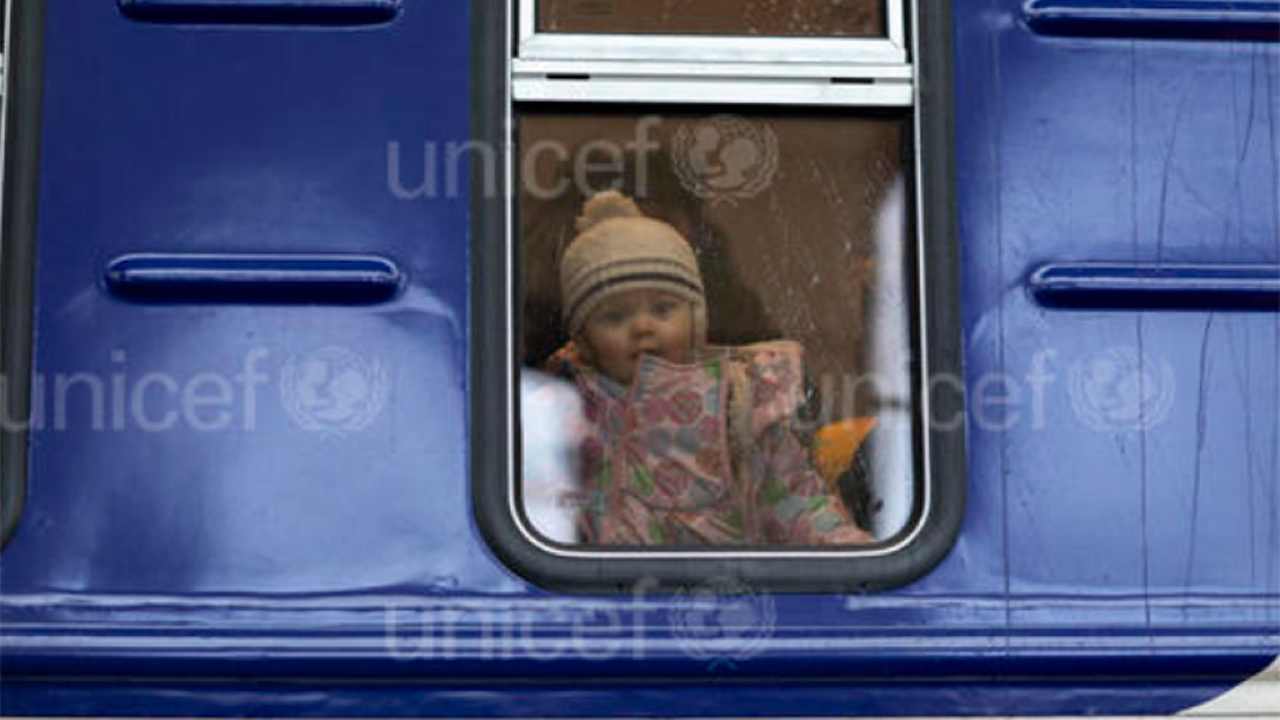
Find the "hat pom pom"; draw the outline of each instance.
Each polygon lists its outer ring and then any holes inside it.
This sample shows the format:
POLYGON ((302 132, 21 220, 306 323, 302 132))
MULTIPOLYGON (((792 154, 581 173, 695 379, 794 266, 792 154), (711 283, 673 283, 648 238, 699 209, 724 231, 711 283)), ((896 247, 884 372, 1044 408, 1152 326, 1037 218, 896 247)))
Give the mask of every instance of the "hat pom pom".
POLYGON ((576 230, 581 233, 607 220, 618 218, 645 217, 632 199, 615 190, 609 190, 595 195, 584 204, 582 213, 575 221, 576 230))

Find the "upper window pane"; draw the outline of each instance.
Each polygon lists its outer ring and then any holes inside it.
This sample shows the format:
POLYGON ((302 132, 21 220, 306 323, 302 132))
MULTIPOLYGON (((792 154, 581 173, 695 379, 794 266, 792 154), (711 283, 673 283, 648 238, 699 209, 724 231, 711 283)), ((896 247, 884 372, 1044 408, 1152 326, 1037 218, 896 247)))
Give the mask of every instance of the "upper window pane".
POLYGON ((904 106, 910 104, 909 85, 912 74, 906 40, 905 0, 631 0, 517 0, 518 32, 513 50, 514 98, 519 101, 592 101, 654 103, 772 103, 816 105, 904 106))
POLYGON ((541 0, 537 5, 537 28, 539 32, 635 34, 714 35, 797 37, 881 37, 887 34, 883 0, 709 0, 541 0))

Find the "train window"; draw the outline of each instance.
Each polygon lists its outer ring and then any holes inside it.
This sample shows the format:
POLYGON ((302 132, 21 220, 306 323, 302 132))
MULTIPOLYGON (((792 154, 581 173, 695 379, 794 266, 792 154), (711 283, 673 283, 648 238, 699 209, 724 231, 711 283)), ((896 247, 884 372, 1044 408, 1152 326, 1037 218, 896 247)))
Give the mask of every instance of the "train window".
MULTIPOLYGON (((693 108, 565 112, 557 107, 523 108, 517 117, 517 148, 522 161, 517 240, 525 291, 521 321, 522 367, 574 381, 590 415, 637 411, 635 451, 655 456, 632 464, 603 420, 580 422, 572 439, 546 438, 545 428, 572 428, 575 423, 553 420, 564 407, 530 400, 523 414, 525 428, 540 428, 525 441, 525 509, 535 529, 560 542, 656 544, 699 543, 863 544, 894 536, 906 526, 915 498, 911 453, 911 392, 905 211, 899 187, 910 160, 910 118, 904 110, 792 116, 764 113, 728 116, 693 108), (706 377, 676 381, 671 390, 655 389, 660 367, 612 369, 599 358, 584 360, 592 317, 565 304, 608 305, 630 295, 602 286, 599 299, 561 285, 562 270, 577 262, 568 249, 579 235, 589 244, 597 236, 574 227, 592 197, 636 202, 636 214, 659 221, 693 251, 687 272, 700 286, 693 312, 704 316, 681 352, 708 358, 723 352, 734 360, 705 368, 706 377), (755 432, 784 421, 788 431, 734 448, 733 397, 712 397, 721 392, 751 395, 760 405, 755 432), (884 448, 896 448, 897 457, 882 457, 883 487, 858 473, 853 452, 871 426, 884 448), (648 396, 643 402, 617 404, 591 379, 600 373, 648 396), (731 497, 726 479, 751 472, 760 463, 760 497, 731 497), (638 476, 635 518, 621 519, 618 474, 638 476), (755 381, 776 353, 797 371, 755 381), (579 446, 574 462, 547 463, 549 449, 579 446), (700 408, 685 408, 692 390, 705 383, 700 408), (715 510, 692 512, 684 506, 710 503, 716 495, 715 510), (737 471, 715 471, 724 454, 737 471), (716 531, 698 528, 713 520, 728 525, 716 531), (767 410, 774 393, 791 398, 767 410), (799 513, 801 502, 813 503, 819 511, 799 513), (808 523, 830 525, 828 534, 815 532, 808 523)), ((598 270, 589 262, 570 283, 608 282, 617 258, 601 257, 598 270)), ((608 224, 623 233, 647 223, 616 220, 608 224)), ((644 287, 646 281, 619 276, 617 288, 644 287)))
MULTIPOLYGON (((725 70, 716 48, 724 33, 793 32, 781 20, 716 3, 701 4, 698 18, 655 20, 626 2, 548 2, 519 4, 519 29, 545 35, 685 33, 683 66, 614 68, 591 62, 587 44, 563 61, 605 70, 560 76, 519 49, 505 68, 495 136, 513 136, 507 199, 487 205, 481 215, 501 214, 502 274, 512 314, 500 340, 513 350, 517 382, 508 389, 510 461, 501 486, 483 471, 489 454, 478 453, 477 513, 491 541, 514 568, 550 586, 584 589, 623 588, 644 578, 677 583, 696 582, 714 570, 779 589, 870 588, 902 584, 940 560, 956 531, 963 501, 962 408, 956 349, 945 131, 924 116, 912 65, 862 55, 866 84, 797 75, 766 78, 744 66, 714 79, 700 75, 709 65, 725 70)), ((857 17, 863 25, 810 28, 814 34, 847 35, 839 52, 859 53, 874 21, 902 30, 900 3, 829 3, 828 24, 857 17)), ((945 15, 916 25, 944 35, 945 15)))
POLYGON ((586 33, 617 33, 741 35, 758 36, 872 37, 885 35, 885 9, 882 0, 793 0, 784 4, 773 0, 711 0, 666 2, 655 8, 654 3, 644 0, 544 0, 535 3, 538 32, 586 33))
POLYGON ((724 79, 760 74, 771 77, 809 78, 876 77, 882 80, 907 78, 910 69, 907 45, 906 0, 747 0, 672 0, 657 4, 643 0, 522 0, 518 2, 517 45, 512 67, 518 86, 541 75, 579 72, 600 76, 654 72, 669 77, 713 76, 724 79), (632 61, 616 66, 609 61, 632 61))

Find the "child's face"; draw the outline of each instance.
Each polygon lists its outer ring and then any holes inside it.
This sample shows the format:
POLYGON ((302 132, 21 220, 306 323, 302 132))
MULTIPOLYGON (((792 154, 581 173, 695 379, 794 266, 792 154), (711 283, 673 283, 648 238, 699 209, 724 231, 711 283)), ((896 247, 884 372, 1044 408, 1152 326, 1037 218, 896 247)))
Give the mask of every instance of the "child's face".
POLYGON ((591 361, 597 369, 625 386, 633 380, 640 355, 651 354, 675 363, 688 363, 691 358, 693 323, 692 310, 689 302, 675 295, 657 290, 638 289, 618 294, 608 299, 592 312, 583 326, 582 337, 591 361))

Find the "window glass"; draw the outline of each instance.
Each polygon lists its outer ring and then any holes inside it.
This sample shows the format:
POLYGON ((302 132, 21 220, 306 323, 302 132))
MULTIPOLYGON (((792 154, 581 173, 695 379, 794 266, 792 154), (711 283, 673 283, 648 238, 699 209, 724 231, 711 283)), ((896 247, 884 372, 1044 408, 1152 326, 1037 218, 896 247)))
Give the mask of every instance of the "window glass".
POLYGON ((517 242, 523 307, 518 337, 522 364, 523 511, 531 528, 555 542, 601 546, 862 546, 888 540, 905 528, 920 496, 915 471, 911 268, 915 262, 905 183, 911 167, 910 111, 849 110, 825 114, 777 111, 728 114, 715 110, 518 108, 519 180, 517 242), (589 199, 608 189, 621 193, 599 211, 606 219, 575 226, 589 199))
POLYGON ((690 34, 813 37, 877 37, 886 35, 884 0, 541 0, 537 5, 537 29, 541 32, 646 34, 690 34))

